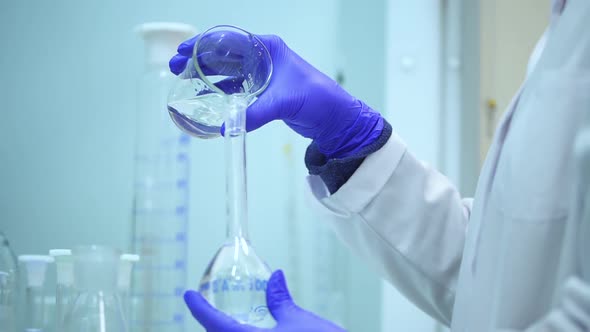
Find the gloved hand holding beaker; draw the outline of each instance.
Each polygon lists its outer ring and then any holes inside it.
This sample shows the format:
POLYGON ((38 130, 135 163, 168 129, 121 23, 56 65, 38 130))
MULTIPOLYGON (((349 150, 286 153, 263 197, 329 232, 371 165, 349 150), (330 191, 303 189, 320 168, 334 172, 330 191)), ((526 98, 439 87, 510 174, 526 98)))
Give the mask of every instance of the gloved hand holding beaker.
POLYGON ((266 293, 267 305, 270 312, 278 324, 273 329, 267 329, 255 327, 249 325, 241 324, 227 315, 219 311, 210 305, 198 292, 190 291, 186 292, 184 296, 186 303, 192 314, 208 332, 261 332, 265 331, 284 332, 345 332, 342 328, 311 313, 301 308, 294 303, 288 290, 283 272, 279 270, 273 273, 269 280, 266 293))
MULTIPOLYGON (((353 155, 376 140, 380 135, 384 126, 384 121, 380 114, 348 93, 333 80, 315 68, 290 49, 279 37, 272 35, 255 35, 267 48, 271 56, 273 69, 269 85, 247 110, 246 121, 246 131, 252 131, 271 121, 280 119, 300 135, 313 139, 322 154, 329 158, 342 158, 353 155)), ((241 36, 232 37, 225 34, 223 41, 228 52, 203 52, 198 60, 201 68, 208 71, 231 77, 238 77, 240 73, 232 72, 232 65, 228 66, 228 55, 234 58, 236 63, 243 62, 248 55, 241 52, 241 36), (203 65, 206 63, 224 63, 222 68, 203 65), (216 57, 223 57, 225 61, 215 61, 216 57)), ((195 42, 199 39, 199 35, 179 45, 177 54, 170 61, 170 70, 177 75, 184 71, 193 54, 195 42)), ((225 85, 222 89, 240 88, 242 80, 234 79, 216 83, 217 86, 225 85)), ((265 73, 264 69, 259 72, 265 73)))

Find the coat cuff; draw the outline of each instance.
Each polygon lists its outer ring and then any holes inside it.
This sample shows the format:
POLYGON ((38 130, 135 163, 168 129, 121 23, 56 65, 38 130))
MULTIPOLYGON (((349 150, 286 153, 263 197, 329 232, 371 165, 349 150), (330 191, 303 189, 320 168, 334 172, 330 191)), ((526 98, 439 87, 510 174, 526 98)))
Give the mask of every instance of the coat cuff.
POLYGON ((382 148, 388 141, 392 134, 392 128, 390 124, 384 120, 384 126, 381 134, 377 140, 361 150, 356 154, 352 156, 340 159, 327 159, 319 150, 316 144, 313 142, 308 146, 305 157, 305 163, 310 175, 316 175, 320 177, 332 195, 342 187, 361 165, 366 157, 382 148))

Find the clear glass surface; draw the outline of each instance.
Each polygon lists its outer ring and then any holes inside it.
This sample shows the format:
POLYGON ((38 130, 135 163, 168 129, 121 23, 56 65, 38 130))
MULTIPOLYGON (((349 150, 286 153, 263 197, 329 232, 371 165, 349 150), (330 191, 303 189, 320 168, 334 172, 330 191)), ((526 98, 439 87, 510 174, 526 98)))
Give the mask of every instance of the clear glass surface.
POLYGON ((139 254, 141 258, 133 270, 132 277, 131 293, 129 297, 131 329, 138 332, 183 332, 188 313, 181 297, 187 284, 186 264, 190 189, 190 137, 183 133, 171 122, 166 110, 167 97, 175 78, 170 72, 167 63, 147 64, 139 83, 135 158, 134 191, 134 202, 131 252, 139 254))
POLYGON ((56 273, 55 310, 55 328, 57 332, 62 332, 64 329, 64 321, 66 310, 73 300, 74 293, 73 280, 73 261, 70 249, 55 249, 50 251, 49 254, 55 259, 56 273))
POLYGON ((55 317, 56 331, 63 331, 66 312, 68 312, 69 307, 73 303, 76 293, 73 285, 64 285, 58 284, 56 287, 55 317))
POLYGON ((265 294, 267 283, 271 273, 269 268, 256 254, 254 250, 244 238, 236 237, 233 242, 224 244, 215 255, 207 268, 201 281, 199 290, 203 295, 213 306, 231 316, 240 322, 255 325, 261 327, 271 327, 275 324, 268 311, 265 294))
POLYGON ((272 73, 272 62, 267 49, 257 37, 239 28, 231 26, 217 26, 202 33, 195 43, 192 57, 169 95, 168 108, 172 119, 179 128, 194 137, 203 138, 212 138, 220 136, 220 127, 225 123, 226 188, 227 238, 206 269, 200 284, 200 291, 211 304, 240 322, 262 327, 272 327, 275 323, 267 309, 265 291, 271 271, 264 261, 257 256, 249 241, 247 228, 246 161, 245 141, 246 131, 245 111, 248 106, 269 84, 272 73))
POLYGON ((18 275, 17 274, 17 263, 16 258, 11 248, 7 239, 1 231, 0 233, 0 326, 4 328, 9 332, 13 332, 16 331, 16 308, 17 304, 16 297, 18 275))
POLYGON ((6 329, 7 332, 16 332, 16 313, 15 290, 10 280, 10 275, 6 272, 0 270, 0 326, 6 329))
POLYGON ((173 121, 180 129, 195 137, 206 139, 219 137, 221 126, 225 118, 225 101, 222 96, 239 96, 249 103, 253 101, 269 84, 273 69, 271 57, 264 44, 254 35, 238 27, 223 25, 214 27, 200 34, 194 46, 192 58, 188 60, 185 70, 180 75, 168 97, 168 110, 173 121))
POLYGON ((225 140, 226 170, 227 238, 210 263, 205 272, 200 284, 200 291, 209 302, 218 309, 228 314, 240 322, 261 327, 272 327, 274 322, 266 306, 266 287, 271 271, 267 265, 256 253, 249 241, 247 225, 247 194, 245 136, 245 110, 247 105, 244 99, 236 96, 226 96, 228 103, 225 121, 226 125, 225 140))
POLYGON ((43 331, 45 324, 44 318, 45 308, 45 295, 42 287, 29 287, 31 286, 25 288, 25 329, 32 331, 43 331))
POLYGON ((117 294, 117 280, 120 252, 110 248, 97 246, 75 248, 72 252, 74 264, 74 285, 76 292, 73 302, 65 316, 64 324, 66 332, 128 332, 127 323, 122 310, 120 300, 117 294))
MULTIPOLYGON (((51 308, 51 302, 46 301, 44 290, 47 270, 50 264, 54 262, 54 257, 42 255, 21 255, 17 258, 23 271, 24 295, 24 304, 18 316, 23 318, 22 323, 22 329, 33 331, 43 331, 47 328, 50 328, 52 323, 45 320, 45 311, 51 308)), ((48 318, 53 316, 47 316, 48 318)))

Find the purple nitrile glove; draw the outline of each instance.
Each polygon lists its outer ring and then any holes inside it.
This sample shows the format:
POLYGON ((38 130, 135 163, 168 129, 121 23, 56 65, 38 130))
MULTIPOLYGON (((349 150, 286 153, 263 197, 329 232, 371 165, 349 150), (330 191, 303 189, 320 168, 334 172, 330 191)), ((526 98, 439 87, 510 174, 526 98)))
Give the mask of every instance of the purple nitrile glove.
POLYGON ((266 331, 271 332, 346 332, 342 328, 311 313, 297 306, 293 301, 287 287, 283 272, 277 269, 271 276, 268 283, 266 294, 268 309, 278 324, 274 327, 269 329, 254 327, 249 325, 241 324, 230 317, 211 306, 198 292, 192 291, 187 291, 184 296, 185 301, 193 316, 205 328, 207 332, 262 332, 266 331))
MULTIPOLYGON (((252 131, 271 121, 280 119, 302 136, 313 139, 322 154, 331 159, 353 156, 364 147, 375 141, 380 135, 384 126, 384 121, 380 114, 348 93, 333 80, 312 66, 290 49, 279 37, 272 35, 256 35, 270 52, 274 68, 269 86, 247 110, 246 129, 252 131)), ((207 59, 199 59, 200 62, 215 63, 214 56, 227 57, 230 51, 237 61, 243 61, 247 55, 240 47, 244 37, 238 35, 233 41, 231 36, 225 36, 227 52, 206 52, 207 59)), ((188 59, 193 55, 193 49, 197 36, 181 44, 178 48, 178 53, 170 61, 170 70, 177 75, 185 69, 188 59)), ((210 74, 215 72, 231 77, 234 85, 239 86, 239 75, 232 73, 226 62, 223 68, 205 68, 210 74)))

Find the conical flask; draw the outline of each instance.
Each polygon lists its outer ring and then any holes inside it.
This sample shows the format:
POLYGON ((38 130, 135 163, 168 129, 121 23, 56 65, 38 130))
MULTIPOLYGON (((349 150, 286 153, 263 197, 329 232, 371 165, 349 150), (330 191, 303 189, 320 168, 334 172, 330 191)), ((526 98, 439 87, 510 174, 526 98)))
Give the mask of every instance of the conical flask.
POLYGON ((124 332, 128 331, 120 300, 117 294, 117 282, 120 253, 110 248, 97 246, 77 247, 72 251, 74 266, 74 284, 76 292, 73 302, 70 306, 64 320, 65 332, 124 332))

